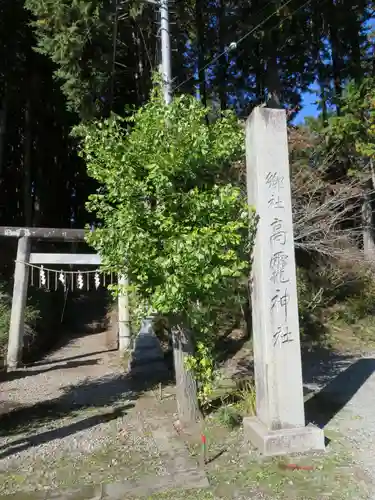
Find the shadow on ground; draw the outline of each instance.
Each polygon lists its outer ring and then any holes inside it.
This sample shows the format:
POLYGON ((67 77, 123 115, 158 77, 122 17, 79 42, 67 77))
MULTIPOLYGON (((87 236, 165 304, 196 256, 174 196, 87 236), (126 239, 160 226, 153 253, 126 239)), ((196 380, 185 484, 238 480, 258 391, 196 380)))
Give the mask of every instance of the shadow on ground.
POLYGON ((220 337, 216 343, 215 348, 218 354, 217 361, 220 363, 224 362, 232 358, 243 349, 244 345, 249 341, 248 335, 241 329, 232 329, 224 335, 220 337))
MULTIPOLYGON (((306 421, 322 428, 326 426, 335 416, 353 397, 375 370, 375 359, 363 358, 358 360, 351 353, 343 353, 324 345, 312 345, 307 343, 302 345, 302 364, 304 388, 306 421)), ((254 367, 252 354, 249 349, 243 349, 246 339, 224 339, 222 341, 232 343, 231 348, 223 357, 230 373, 231 378, 238 382, 242 379, 252 379, 254 367)), ((222 403, 221 396, 213 405, 222 403)), ((228 401, 232 401, 229 396, 228 401)))
MULTIPOLYGON (((97 365, 100 361, 99 357, 98 359, 80 360, 76 360, 62 359, 59 361, 54 361, 54 366, 38 369, 29 370, 25 369, 20 369, 9 373, 5 372, 0 373, 0 381, 10 381, 28 377, 57 370, 64 369, 74 369, 86 366, 92 366, 97 365)), ((33 366, 43 366, 43 364, 36 364, 33 366)), ((52 362, 48 363, 52 365, 52 362)))
POLYGON ((55 358, 52 360, 47 360, 49 359, 39 361, 32 364, 32 366, 45 366, 61 362, 62 363, 66 363, 72 361, 79 360, 88 357, 95 356, 99 356, 105 353, 117 351, 117 349, 114 349, 110 350, 103 350, 81 354, 74 356, 69 357, 55 358))
MULTIPOLYGON (((364 358, 353 362, 350 366, 345 367, 337 375, 331 374, 330 379, 319 392, 315 393, 311 398, 306 401, 305 408, 307 421, 313 423, 321 428, 325 427, 335 416, 339 412, 346 406, 357 392, 372 375, 375 371, 375 359, 371 358, 364 358)), ((339 365, 343 362, 343 360, 339 360, 339 365)))
MULTIPOLYGON (((62 388, 63 394, 54 399, 27 406, 20 405, 0 404, 0 436, 5 437, 28 432, 33 436, 20 440, 21 449, 14 449, 13 454, 24 449, 22 443, 26 442, 25 447, 31 447, 58 438, 62 438, 93 426, 103 421, 116 418, 124 411, 134 406, 134 402, 143 394, 161 383, 165 383, 165 374, 149 371, 147 377, 139 373, 135 375, 131 373, 110 375, 62 388), (75 423, 71 423, 56 430, 45 430, 40 434, 35 434, 38 428, 45 427, 59 420, 69 417, 74 417, 78 418, 82 410, 100 409, 104 409, 102 413, 87 417, 75 423)), ((0 453, 0 460, 4 456, 0 453)), ((10 446, 14 447, 14 441, 10 446)))
POLYGON ((69 344, 72 340, 86 336, 100 333, 109 329, 110 325, 110 311, 113 303, 110 293, 105 289, 82 291, 73 291, 69 290, 65 292, 61 287, 57 290, 46 290, 30 287, 29 296, 29 301, 35 308, 41 312, 40 318, 36 321, 34 334, 32 338, 31 345, 26 348, 23 355, 23 361, 28 364, 38 361, 44 356, 52 353, 69 344))
POLYGON ((135 406, 131 402, 121 407, 116 408, 112 411, 107 411, 98 415, 94 415, 67 425, 61 428, 49 430, 29 436, 21 438, 1 446, 0 447, 0 460, 17 453, 22 452, 30 448, 38 446, 57 439, 63 439, 68 436, 95 426, 118 418, 126 414, 126 410, 130 409, 135 406))
POLYGON ((97 290, 89 290, 84 292, 80 291, 70 291, 67 296, 67 301, 62 322, 65 328, 74 334, 78 334, 82 336, 86 334, 97 333, 104 331, 109 327, 109 321, 108 314, 113 302, 110 292, 105 289, 101 288, 97 290))
MULTIPOLYGON (((47 426, 49 422, 65 418, 69 416, 78 417, 81 410, 88 408, 103 408, 103 414, 89 417, 55 431, 45 430, 39 435, 33 435, 26 443, 19 446, 33 446, 56 438, 56 432, 61 433, 61 437, 95 425, 99 419, 117 418, 114 412, 128 409, 131 402, 135 401, 140 395, 161 383, 170 382, 171 372, 161 374, 147 366, 145 371, 111 375, 81 383, 77 385, 63 387, 63 394, 57 398, 30 406, 19 405, 6 408, 0 404, 0 436, 8 436, 28 431, 34 433, 36 429, 47 426)), ((305 406, 307 420, 323 428, 345 406, 375 370, 375 359, 365 359, 355 360, 352 355, 338 352, 323 346, 314 347, 303 345, 302 350, 303 377, 307 398, 305 406)), ((231 375, 237 379, 251 377, 253 373, 253 362, 248 352, 241 354, 237 349, 235 362, 231 375)), ((72 367, 94 363, 98 360, 85 360, 83 355, 60 361, 72 367)), ((49 368, 46 362, 47 368, 42 367, 40 372, 54 370, 55 366, 49 368)), ((24 376, 31 375, 36 372, 21 373, 11 376, 24 376)), ((245 340, 240 338, 236 344, 236 348, 245 340)))

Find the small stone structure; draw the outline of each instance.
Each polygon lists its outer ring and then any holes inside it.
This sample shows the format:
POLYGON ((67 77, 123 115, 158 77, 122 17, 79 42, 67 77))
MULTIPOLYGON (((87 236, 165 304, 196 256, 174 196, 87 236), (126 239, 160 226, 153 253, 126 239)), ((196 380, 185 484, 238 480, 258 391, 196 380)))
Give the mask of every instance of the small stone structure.
POLYGON ((313 426, 305 426, 297 294, 288 152, 286 110, 259 107, 254 109, 246 124, 247 187, 249 204, 255 207, 259 218, 253 257, 252 274, 252 314, 257 417, 244 419, 245 434, 264 455, 280 455, 288 453, 324 449, 324 435, 322 430, 313 426))
POLYGON ((145 374, 154 376, 159 378, 167 375, 167 368, 164 359, 164 354, 160 342, 156 336, 153 329, 153 318, 147 318, 142 321, 140 331, 134 340, 134 345, 129 362, 128 370, 133 375, 138 375, 145 374))

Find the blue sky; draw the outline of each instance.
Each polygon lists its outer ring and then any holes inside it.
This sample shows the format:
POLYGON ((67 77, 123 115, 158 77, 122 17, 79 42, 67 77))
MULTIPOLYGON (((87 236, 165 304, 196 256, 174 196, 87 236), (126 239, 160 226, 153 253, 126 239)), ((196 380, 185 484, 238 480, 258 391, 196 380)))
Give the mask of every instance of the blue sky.
MULTIPOLYGON (((303 106, 301 110, 294 121, 295 124, 299 124, 303 123, 305 118, 309 116, 317 116, 319 113, 316 103, 317 99, 316 89, 317 87, 313 84, 311 87, 312 92, 304 94, 302 101, 302 106, 303 106)), ((375 19, 370 19, 367 25, 367 29, 371 30, 375 28, 375 19)))
MULTIPOLYGON (((319 112, 317 108, 316 100, 317 102, 317 96, 315 92, 311 92, 313 93, 308 93, 304 94, 302 101, 302 109, 298 114, 295 120, 294 119, 295 124, 299 124, 303 123, 305 118, 309 116, 317 116, 319 112)), ((311 89, 314 90, 314 88, 311 89)))

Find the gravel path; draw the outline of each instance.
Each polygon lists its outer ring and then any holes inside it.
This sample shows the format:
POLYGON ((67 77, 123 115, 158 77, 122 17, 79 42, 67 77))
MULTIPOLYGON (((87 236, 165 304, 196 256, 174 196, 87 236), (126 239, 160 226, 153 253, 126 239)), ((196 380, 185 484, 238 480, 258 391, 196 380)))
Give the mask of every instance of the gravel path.
POLYGON ((21 369, 10 374, 7 381, 1 383, 1 405, 9 404, 20 405, 29 405, 45 401, 51 401, 66 396, 72 386, 79 385, 92 380, 119 375, 123 370, 118 361, 118 355, 116 351, 109 352, 106 345, 107 333, 103 332, 84 336, 73 339, 65 346, 42 360, 25 369, 21 369), (32 385, 29 381, 32 376, 32 385))
MULTIPOLYGON (((197 471, 196 466, 189 458, 183 445, 175 438, 171 425, 171 416, 161 413, 155 398, 139 397, 119 361, 117 352, 108 352, 106 348, 106 332, 75 339, 65 347, 32 367, 12 374, 12 379, 1 383, 0 406, 0 495, 17 492, 70 489, 83 484, 94 487, 103 482, 123 493, 134 491, 147 494, 155 490, 174 487, 207 487, 207 479, 197 471)), ((359 480, 366 484, 368 495, 360 500, 375 500, 375 361, 375 355, 354 356, 324 351, 304 356, 304 376, 305 386, 312 396, 307 404, 307 416, 318 424, 337 431, 338 440, 343 441, 363 473, 359 480)))
MULTIPOLYGON (((353 455, 354 462, 361 471, 361 479, 365 484, 368 495, 365 500, 375 500, 375 353, 354 353, 333 351, 327 348, 319 348, 303 352, 303 372, 304 387, 307 401, 306 406, 306 414, 307 420, 325 428, 328 436, 333 430, 335 436, 333 439, 340 442, 349 455, 353 455)), ((230 361, 228 372, 232 375, 237 372, 242 375, 251 372, 252 368, 251 353, 246 351, 240 353, 239 360, 234 358, 230 361)))
POLYGON ((12 409, 11 417, 2 415, 3 425, 0 433, 0 470, 11 468, 24 461, 40 460, 44 458, 55 460, 69 452, 74 455, 92 452, 106 444, 110 436, 121 422, 120 416, 129 406, 133 395, 119 362, 117 352, 106 352, 106 333, 100 333, 79 338, 72 341, 65 347, 26 370, 20 370, 10 374, 11 380, 1 383, 0 413, 12 409))
POLYGON ((371 353, 353 357, 336 353, 314 365, 305 373, 305 377, 309 382, 305 385, 316 394, 317 404, 320 412, 322 407, 327 410, 320 424, 329 424, 329 428, 334 429, 342 436, 348 449, 353 453, 355 463, 359 466, 363 473, 362 479, 367 485, 369 493, 368 500, 375 500, 375 360, 375 355, 371 353))
POLYGON ((18 492, 42 491, 48 489, 64 490, 85 485, 96 487, 99 483, 116 484, 120 481, 124 488, 142 490, 144 484, 148 491, 158 487, 189 484, 189 474, 198 486, 209 486, 204 475, 197 478, 196 464, 190 462, 186 448, 173 442, 172 424, 170 416, 162 414, 155 398, 143 397, 134 388, 134 383, 125 375, 117 352, 108 352, 106 348, 106 332, 75 339, 62 349, 32 367, 12 374, 12 379, 1 383, 0 410, 0 495, 18 492), (171 448, 165 446, 164 432, 171 444, 171 448), (151 422, 159 422, 156 434, 151 422), (155 479, 160 478, 160 485, 155 479))

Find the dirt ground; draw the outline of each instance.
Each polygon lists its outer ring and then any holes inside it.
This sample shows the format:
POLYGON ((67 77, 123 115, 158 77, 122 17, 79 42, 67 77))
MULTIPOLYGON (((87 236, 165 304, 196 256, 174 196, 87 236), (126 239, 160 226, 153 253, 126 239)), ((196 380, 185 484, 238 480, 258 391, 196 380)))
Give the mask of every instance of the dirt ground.
MULTIPOLYGON (((5 382, 1 382, 0 449, 0 498, 29 499, 54 498, 84 500, 97 498, 120 499, 128 498, 181 499, 248 499, 253 498, 275 500, 371 499, 375 490, 367 455, 371 453, 373 416, 363 411, 371 402, 369 394, 375 394, 374 361, 369 354, 366 358, 325 350, 304 352, 304 373, 306 392, 306 409, 308 418, 324 428, 328 443, 326 453, 269 460, 263 458, 244 440, 241 425, 231 427, 224 424, 219 409, 207 416, 204 429, 207 440, 207 462, 203 463, 200 433, 189 433, 175 427, 176 407, 173 385, 167 385, 161 390, 144 376, 141 386, 124 373, 124 367, 116 352, 107 351, 106 332, 74 339, 66 346, 32 367, 14 374, 5 382), (355 370, 358 366, 369 373, 353 389, 341 379, 331 391, 330 385, 351 370, 348 376, 353 383, 355 370), (366 437, 369 453, 364 445, 363 428, 369 429, 366 437), (328 392, 321 392, 322 387, 328 387, 328 392), (291 464, 303 468, 297 471, 291 464), (350 392, 343 396, 343 388, 350 392)), ((248 374, 251 369, 251 346, 235 335, 231 341, 239 343, 223 366, 224 379, 248 374)))

